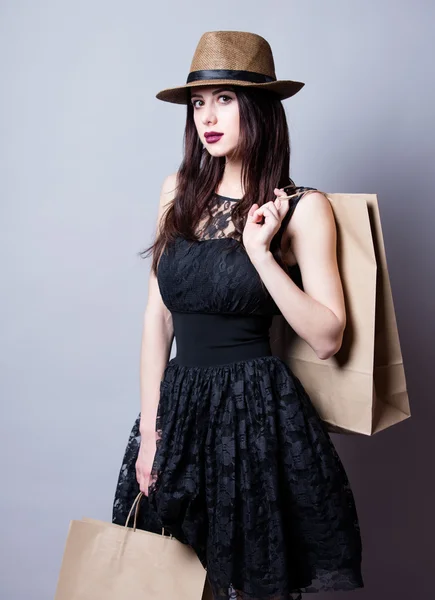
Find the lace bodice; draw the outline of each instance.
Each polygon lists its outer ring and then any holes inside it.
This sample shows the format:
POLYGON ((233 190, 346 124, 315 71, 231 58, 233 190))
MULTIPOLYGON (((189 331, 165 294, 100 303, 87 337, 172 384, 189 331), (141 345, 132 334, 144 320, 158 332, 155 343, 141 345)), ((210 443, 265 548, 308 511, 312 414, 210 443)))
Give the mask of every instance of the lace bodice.
MULTIPOLYGON (((199 241, 193 241, 180 237, 166 247, 159 261, 157 276, 160 292, 163 300, 169 311, 262 315, 271 317, 281 312, 270 294, 262 283, 258 273, 237 235, 231 217, 231 210, 236 200, 215 193, 210 213, 202 219, 197 228, 199 241)), ((289 204, 289 212, 293 211, 297 202, 307 190, 312 190, 316 188, 298 188, 289 204)), ((301 286, 300 272, 297 266, 288 267, 288 274, 301 286)))
POLYGON ((197 228, 196 233, 201 240, 214 239, 218 239, 226 237, 234 237, 236 234, 233 221, 231 219, 231 211, 238 200, 215 194, 210 209, 210 216, 205 216, 200 222, 197 228))

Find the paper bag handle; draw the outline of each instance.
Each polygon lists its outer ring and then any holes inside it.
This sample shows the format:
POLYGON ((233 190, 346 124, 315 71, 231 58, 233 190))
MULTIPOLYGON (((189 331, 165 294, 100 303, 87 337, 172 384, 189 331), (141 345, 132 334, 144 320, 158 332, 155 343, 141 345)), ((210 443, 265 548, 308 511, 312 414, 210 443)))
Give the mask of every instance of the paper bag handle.
MULTIPOLYGON (((136 525, 139 506, 140 500, 144 494, 140 491, 133 502, 133 503, 127 517, 125 524, 125 528, 127 528, 133 509, 135 509, 134 517, 133 530, 136 531, 136 525)), ((162 527, 162 535, 164 535, 164 527, 162 527)), ((170 538, 173 538, 172 534, 170 534, 170 538)))

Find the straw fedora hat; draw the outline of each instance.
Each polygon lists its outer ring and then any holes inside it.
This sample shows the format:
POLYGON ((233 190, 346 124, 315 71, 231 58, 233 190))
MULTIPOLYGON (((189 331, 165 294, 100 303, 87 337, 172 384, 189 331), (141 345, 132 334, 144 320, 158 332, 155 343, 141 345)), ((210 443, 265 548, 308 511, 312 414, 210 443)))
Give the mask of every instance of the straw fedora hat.
POLYGON ((299 81, 287 80, 277 80, 272 50, 268 42, 261 36, 254 33, 239 31, 210 31, 202 35, 196 48, 185 85, 165 89, 156 94, 156 98, 163 101, 179 104, 188 104, 190 100, 190 93, 189 88, 206 85, 228 84, 253 88, 260 88, 276 92, 281 100, 291 97, 299 91, 305 84, 299 81))

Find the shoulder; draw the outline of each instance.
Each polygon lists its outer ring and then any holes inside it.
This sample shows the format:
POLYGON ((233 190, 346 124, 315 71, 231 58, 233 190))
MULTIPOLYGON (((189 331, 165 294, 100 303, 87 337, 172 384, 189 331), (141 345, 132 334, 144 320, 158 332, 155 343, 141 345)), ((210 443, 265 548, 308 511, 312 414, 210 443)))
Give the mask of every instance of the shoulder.
POLYGON ((171 204, 175 197, 178 184, 178 171, 165 177, 163 182, 161 188, 159 203, 159 213, 168 208, 170 204, 171 204))
POLYGON ((165 177, 161 187, 161 199, 166 203, 169 201, 173 200, 175 196, 178 183, 178 171, 165 177))
POLYGON ((322 224, 327 227, 334 227, 334 217, 331 204, 325 193, 313 188, 300 188, 294 195, 294 200, 290 199, 290 205, 289 210, 293 213, 288 223, 287 229, 291 238, 302 232, 306 234, 308 230, 314 233, 314 229, 322 224))
POLYGON ((161 186, 159 201, 157 220, 157 226, 159 227, 162 221, 162 216, 171 205, 175 197, 178 183, 178 172, 166 176, 161 186))

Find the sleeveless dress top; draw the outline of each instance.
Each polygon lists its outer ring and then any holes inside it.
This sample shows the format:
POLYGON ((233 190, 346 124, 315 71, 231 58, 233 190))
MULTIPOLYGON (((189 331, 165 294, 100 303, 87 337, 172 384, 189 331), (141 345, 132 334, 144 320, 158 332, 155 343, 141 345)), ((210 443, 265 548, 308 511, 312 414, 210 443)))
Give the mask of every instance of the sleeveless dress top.
MULTIPOLYGON (((237 200, 215 194, 210 216, 199 224, 200 241, 192 241, 179 237, 162 252, 156 276, 163 301, 172 314, 177 353, 166 365, 160 387, 160 397, 156 419, 157 447, 147 496, 142 497, 137 527, 157 533, 169 534, 192 546, 207 571, 207 581, 215 600, 279 600, 300 599, 302 593, 348 590, 364 587, 361 571, 362 547, 355 501, 346 472, 325 426, 298 378, 280 358, 272 354, 269 342, 269 329, 274 315, 281 313, 240 242, 233 235, 231 208, 237 200)), ((112 521, 123 526, 139 489, 135 469, 141 439, 139 414, 134 422, 124 455, 115 492, 112 521)), ((314 188, 298 188, 289 204, 289 218, 302 195, 314 188)), ((298 265, 288 268, 288 275, 303 289, 298 265)))

